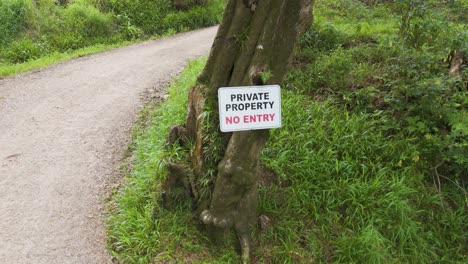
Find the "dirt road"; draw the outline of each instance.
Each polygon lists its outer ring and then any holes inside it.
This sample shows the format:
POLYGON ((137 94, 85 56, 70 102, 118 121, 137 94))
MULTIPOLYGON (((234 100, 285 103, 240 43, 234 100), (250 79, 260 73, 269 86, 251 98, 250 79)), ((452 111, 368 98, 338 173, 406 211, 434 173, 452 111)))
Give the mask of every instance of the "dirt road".
POLYGON ((129 138, 129 131, 142 104, 140 96, 145 90, 155 88, 163 95, 163 83, 183 68, 187 59, 207 54, 217 29, 213 27, 168 38, 139 44, 100 54, 77 59, 40 71, 0 80, 0 263, 11 264, 32 263, 36 264, 73 263, 106 263, 111 262, 105 247, 103 211, 107 180, 115 174, 129 138))

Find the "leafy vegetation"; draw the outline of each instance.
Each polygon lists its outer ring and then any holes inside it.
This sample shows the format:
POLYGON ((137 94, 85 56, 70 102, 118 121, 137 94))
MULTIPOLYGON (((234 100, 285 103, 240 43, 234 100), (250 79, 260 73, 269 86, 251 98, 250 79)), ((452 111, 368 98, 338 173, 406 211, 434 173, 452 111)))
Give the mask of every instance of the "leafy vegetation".
MULTIPOLYGON (((466 179, 468 168, 466 68, 459 76, 448 77, 449 55, 455 50, 467 50, 466 19, 460 10, 468 8, 466 1, 372 0, 324 0, 316 2, 315 23, 302 38, 294 59, 294 65, 283 87, 283 128, 271 131, 271 138, 263 153, 263 168, 259 185, 259 212, 263 220, 259 226, 253 261, 260 263, 463 263, 467 260, 466 232, 467 214, 466 179)), ((205 263, 239 263, 239 255, 228 247, 209 243, 182 192, 176 210, 168 211, 160 207, 161 183, 165 176, 167 162, 185 158, 186 154, 177 147, 163 146, 168 126, 184 122, 187 93, 203 66, 204 61, 194 61, 171 87, 169 99, 159 107, 148 107, 134 133, 132 167, 125 183, 114 196, 109 223, 109 243, 113 255, 122 263, 174 262, 205 263)))
POLYGON ((349 111, 360 113, 384 112, 394 125, 389 130, 418 138, 420 159, 418 163, 421 168, 432 168, 433 173, 440 175, 451 175, 450 179, 461 185, 463 175, 468 171, 466 112, 467 102, 466 73, 454 78, 448 77, 449 55, 453 50, 466 50, 468 41, 466 30, 466 24, 452 19, 451 12, 459 1, 454 1, 445 7, 438 1, 416 1, 404 0, 391 5, 378 5, 370 8, 360 2, 350 1, 346 5, 339 1, 330 1, 325 6, 333 4, 339 5, 333 10, 329 9, 322 14, 325 19, 329 19, 341 12, 342 17, 333 24, 324 22, 319 14, 314 26, 303 38, 297 58, 297 68, 290 73, 286 86, 290 89, 318 98, 332 98, 345 105, 349 111), (383 27, 385 23, 393 25, 394 33, 388 27, 383 27), (395 13, 384 12, 389 9, 395 13), (352 24, 356 28, 348 28, 352 24))
MULTIPOLYGON (((131 41, 143 40, 153 36, 165 35, 212 25, 218 23, 223 9, 223 0, 210 0, 205 5, 178 12, 169 0, 145 1, 111 0, 80 0, 68 1, 36 0, 36 5, 30 0, 0 0, 0 72, 12 74, 10 69, 26 68, 13 65, 34 61, 46 57, 52 58, 56 57, 56 53, 73 53, 78 50, 94 46, 107 45, 111 47, 131 41)), ((36 65, 41 66, 40 62, 36 65)))

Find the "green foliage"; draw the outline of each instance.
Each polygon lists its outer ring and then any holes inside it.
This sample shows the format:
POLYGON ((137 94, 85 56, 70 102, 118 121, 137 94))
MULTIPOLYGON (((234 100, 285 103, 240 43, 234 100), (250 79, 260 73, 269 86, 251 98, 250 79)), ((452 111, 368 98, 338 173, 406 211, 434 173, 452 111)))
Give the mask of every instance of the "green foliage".
POLYGON ((48 55, 43 55, 39 58, 35 60, 30 60, 24 63, 18 64, 11 64, 3 66, 0 66, 0 77, 8 76, 46 67, 56 63, 80 57, 87 55, 110 50, 116 48, 131 44, 131 42, 120 42, 118 43, 109 45, 107 44, 99 44, 80 49, 65 53, 53 52, 48 55))
POLYGON ((23 38, 14 42, 9 45, 5 55, 4 56, 10 61, 14 63, 20 63, 25 62, 31 59, 35 59, 39 57, 42 53, 40 47, 27 38, 23 38))
POLYGON ((322 51, 329 51, 333 50, 338 47, 344 43, 342 34, 335 28, 329 24, 325 25, 315 24, 313 28, 302 35, 299 44, 303 49, 312 49, 322 51))
POLYGON ((0 48, 6 45, 23 31, 27 25, 28 19, 33 7, 31 1, 25 0, 1 0, 0 3, 0 48))
MULTIPOLYGON (((395 35, 378 33, 372 38, 364 38, 367 28, 361 27, 353 29, 339 19, 334 23, 329 22, 323 26, 319 12, 318 21, 303 38, 297 54, 298 67, 291 72, 285 85, 290 89, 313 95, 319 99, 327 96, 331 96, 341 101, 353 112, 364 112, 371 113, 383 110, 386 116, 394 121, 388 129, 393 132, 423 139, 418 142, 420 157, 419 167, 426 172, 428 181, 440 177, 444 178, 441 182, 461 184, 463 176, 468 170, 465 160, 467 135, 464 127, 468 126, 466 119, 467 111, 466 98, 466 72, 459 79, 449 78, 445 59, 451 49, 466 49, 467 37, 465 26, 449 23, 445 20, 447 9, 443 12, 434 13, 434 2, 402 0, 390 6, 390 11, 398 14, 394 18, 400 21, 399 33, 395 35)), ((379 8, 366 10, 367 17, 375 17, 366 22, 376 25, 383 23, 398 25, 371 14, 383 10, 379 8)), ((345 19, 352 23, 359 23, 355 14, 349 12, 345 19)), ((331 1, 323 4, 325 8, 329 8, 337 3, 331 1)), ((322 16, 330 18, 329 9, 322 16)))
POLYGON ((434 211, 455 218, 463 208, 453 209, 439 200, 437 193, 421 183, 425 175, 417 170, 419 152, 415 138, 387 134, 387 127, 393 123, 382 112, 371 114, 350 114, 346 110, 333 106, 331 102, 313 102, 303 96, 290 93, 283 94, 283 129, 273 131, 272 136, 264 152, 263 162, 277 174, 278 184, 260 188, 261 214, 269 215, 278 226, 260 238, 262 243, 275 245, 273 249, 261 257, 276 262, 304 262, 308 259, 314 259, 318 262, 335 261, 341 263, 372 263, 376 262, 391 263, 395 262, 422 263, 430 262, 436 255, 462 260, 464 251, 446 251, 434 249, 432 245, 437 242, 444 248, 463 242, 462 225, 447 226, 442 222, 425 223, 422 219, 431 218, 434 211), (442 227, 458 235, 447 241, 442 227), (283 241, 287 241, 288 252, 296 252, 295 256, 285 254, 283 241))
MULTIPOLYGON (((272 131, 270 139, 264 150, 262 161, 264 167, 259 184, 259 214, 270 217, 270 227, 255 233, 256 246, 252 261, 259 263, 466 263, 466 207, 467 195, 464 181, 468 171, 467 101, 466 68, 457 78, 448 78, 447 57, 451 49, 466 49, 466 26, 455 7, 464 4, 457 1, 424 1, 420 16, 412 12, 403 37, 401 27, 405 14, 404 7, 394 1, 378 0, 325 0, 316 2, 315 23, 299 42, 294 61, 294 67, 287 79, 282 97, 283 127, 272 131)), ((196 68, 189 67, 190 75, 183 74, 177 86, 172 86, 170 99, 155 112, 146 112, 148 128, 137 128, 132 175, 116 197, 108 231, 114 254, 121 262, 175 262, 185 260, 195 263, 238 263, 237 252, 209 244, 184 202, 173 211, 164 211, 157 203, 165 173, 164 162, 184 158, 186 154, 176 147, 162 148, 168 125, 183 122, 186 109, 186 93, 203 65, 198 64, 196 68)), ((205 113, 203 117, 210 119, 204 139, 208 142, 206 161, 215 164, 220 159, 218 129, 215 117, 205 113)), ((210 186, 215 176, 215 170, 198 182, 199 186, 210 186)), ((179 21, 171 17, 166 23, 179 26, 179 21)), ((207 102, 208 107, 216 107, 216 102, 207 102)))
POLYGON ((138 39, 143 37, 144 33, 141 29, 136 26, 132 24, 131 19, 125 14, 118 14, 120 15, 116 15, 116 19, 119 26, 120 24, 120 31, 123 35, 125 39, 138 39))
MULTIPOLYGON (((274 224, 271 228, 256 235, 259 244, 253 256, 258 262, 273 263, 307 263, 312 260, 317 262, 362 263, 378 262, 389 263, 399 262, 416 263, 430 262, 435 259, 462 260, 465 249, 463 227, 467 219, 464 206, 454 207, 432 188, 422 183, 425 176, 418 168, 420 152, 416 143, 419 139, 402 135, 389 135, 386 129, 394 123, 382 112, 372 113, 349 113, 333 101, 315 102, 308 97, 285 91, 283 95, 283 128, 272 131, 271 138, 264 151, 262 162, 275 173, 271 176, 263 179, 259 191, 259 214, 267 215, 274 224)), ((210 245, 183 203, 175 211, 166 211, 159 206, 160 185, 165 175, 164 164, 167 159, 181 159, 185 154, 176 148, 164 149, 163 145, 167 126, 184 121, 188 87, 192 86, 203 64, 197 61, 196 67, 192 64, 171 89, 169 100, 155 112, 150 108, 144 115, 144 126, 135 129, 133 169, 128 181, 115 198, 114 211, 109 223, 110 241, 114 256, 123 262, 177 261, 190 254, 192 262, 215 263, 237 262, 236 252, 210 245)), ((218 142, 211 142, 212 147, 222 145, 218 142)), ((219 153, 216 149, 207 155, 219 153)), ((205 178, 210 181, 212 175, 205 178)))
MULTIPOLYGON (((132 164, 133 169, 131 175, 128 175, 126 187, 121 189, 114 199, 113 213, 108 223, 109 235, 109 242, 113 256, 123 263, 149 263, 153 257, 160 260, 168 260, 168 256, 176 253, 176 247, 190 245, 192 239, 202 243, 204 242, 197 236, 198 232, 192 222, 190 213, 181 209, 175 212, 169 212, 160 207, 157 202, 161 192, 161 184, 166 174, 164 162, 168 156, 173 159, 178 155, 177 149, 167 149, 163 147, 168 127, 175 123, 183 123, 185 118, 188 89, 194 84, 198 73, 204 65, 203 61, 192 62, 178 80, 171 85, 169 100, 158 108, 148 108, 142 117, 140 125, 135 128, 133 141, 134 157, 132 164)), ((201 249, 198 247, 193 247, 188 252, 201 249)))
POLYGON ((128 0, 109 0, 108 3, 107 9, 111 10, 113 13, 126 16, 129 20, 131 24, 141 29, 144 33, 149 35, 161 33, 164 29, 163 21, 166 14, 173 10, 172 5, 170 0, 142 0, 138 1, 128 0))
POLYGON ((177 31, 187 31, 195 29, 201 27, 205 27, 214 25, 218 23, 221 19, 220 15, 222 14, 223 6, 223 1, 212 1, 209 5, 205 6, 196 6, 186 11, 181 11, 169 13, 164 20, 164 24, 169 28, 173 29, 177 31))
POLYGON ((84 37, 89 38, 106 37, 112 34, 113 25, 112 16, 108 14, 101 13, 98 9, 84 1, 75 1, 64 10, 62 19, 65 24, 64 26, 68 29, 68 31, 73 33, 76 35, 80 35, 84 37))
POLYGON ((214 25, 220 21, 223 8, 223 0, 210 0, 205 5, 182 11, 176 11, 169 0, 148 0, 140 1, 118 0, 87 0, 61 1, 59 6, 55 0, 38 0, 35 7, 31 1, 21 0, 0 0, 0 59, 0 63, 5 63, 7 68, 9 64, 22 63, 58 52, 70 52, 90 46, 102 44, 112 45, 123 41, 149 38, 154 35, 162 35, 214 25))

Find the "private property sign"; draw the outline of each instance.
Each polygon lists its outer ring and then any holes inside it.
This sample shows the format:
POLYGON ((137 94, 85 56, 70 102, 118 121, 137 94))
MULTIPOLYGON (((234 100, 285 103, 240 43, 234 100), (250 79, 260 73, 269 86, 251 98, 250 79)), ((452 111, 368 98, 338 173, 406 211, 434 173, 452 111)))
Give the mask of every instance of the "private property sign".
POLYGON ((227 132, 251 130, 277 128, 281 127, 281 101, 280 86, 276 85, 267 85, 265 86, 224 87, 221 87, 218 91, 220 122, 220 128, 222 132, 227 132))

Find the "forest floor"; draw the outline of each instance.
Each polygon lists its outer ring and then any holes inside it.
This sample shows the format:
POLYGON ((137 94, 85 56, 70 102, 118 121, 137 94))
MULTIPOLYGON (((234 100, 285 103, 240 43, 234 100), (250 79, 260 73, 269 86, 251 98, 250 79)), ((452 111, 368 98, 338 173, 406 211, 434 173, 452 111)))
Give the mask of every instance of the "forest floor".
POLYGON ((166 84, 172 76, 180 71, 188 60, 208 53, 217 28, 213 27, 158 40, 146 42, 100 54, 80 58, 42 70, 0 80, 0 236, 2 245, 0 249, 0 263, 106 263, 111 261, 106 249, 104 212, 105 198, 118 178, 120 162, 124 155, 130 138, 129 133, 139 111, 147 98, 164 98, 166 84))

